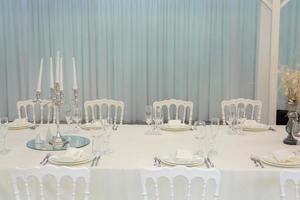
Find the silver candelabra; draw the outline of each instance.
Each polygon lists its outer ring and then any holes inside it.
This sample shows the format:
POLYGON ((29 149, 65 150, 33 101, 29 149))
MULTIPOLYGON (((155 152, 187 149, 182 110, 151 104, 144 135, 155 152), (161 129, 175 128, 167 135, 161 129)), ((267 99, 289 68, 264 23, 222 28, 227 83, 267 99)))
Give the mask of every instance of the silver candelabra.
POLYGON ((57 130, 56 134, 53 138, 49 143, 55 147, 61 147, 65 145, 66 141, 62 136, 60 130, 60 113, 61 107, 64 103, 64 94, 62 90, 60 90, 60 83, 55 83, 55 85, 54 89, 51 89, 51 96, 52 102, 54 106, 54 109, 56 109, 56 122, 57 130))

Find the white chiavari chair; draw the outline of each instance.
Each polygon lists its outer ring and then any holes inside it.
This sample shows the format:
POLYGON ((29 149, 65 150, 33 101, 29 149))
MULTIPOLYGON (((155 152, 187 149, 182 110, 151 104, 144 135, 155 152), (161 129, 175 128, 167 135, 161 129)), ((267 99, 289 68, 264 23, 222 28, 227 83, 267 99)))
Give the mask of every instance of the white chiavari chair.
POLYGON ((186 121, 187 113, 187 111, 189 111, 189 115, 188 120, 189 125, 191 125, 192 121, 193 109, 193 102, 189 101, 180 100, 172 99, 167 99, 169 100, 155 101, 153 104, 153 108, 157 108, 158 107, 163 110, 164 106, 167 110, 167 119, 168 121, 171 120, 171 112, 172 106, 174 106, 175 112, 175 119, 178 120, 180 115, 180 109, 181 107, 183 111, 181 116, 183 117, 181 119, 183 123, 186 121))
POLYGON ((243 109, 244 110, 243 115, 242 117, 248 119, 255 120, 260 123, 261 117, 262 102, 259 100, 255 100, 240 98, 236 99, 226 100, 224 100, 221 102, 222 112, 222 119, 225 123, 227 118, 228 120, 229 114, 227 111, 232 108, 236 109, 235 110, 235 112, 238 112, 239 109, 243 109))
POLYGON ((56 199, 58 200, 62 199, 62 195, 61 184, 62 178, 66 177, 71 178, 72 184, 72 192, 69 199, 75 200, 76 196, 76 182, 79 178, 83 178, 85 182, 84 195, 85 200, 89 199, 90 191, 89 186, 90 188, 90 173, 89 169, 85 168, 79 168, 57 167, 53 166, 49 165, 50 166, 32 168, 30 169, 16 169, 11 171, 11 175, 12 179, 14 194, 15 199, 18 200, 24 199, 29 200, 33 198, 32 196, 38 195, 41 200, 47 199, 45 196, 44 186, 44 182, 45 178, 50 176, 55 178, 56 186, 56 199), (29 178, 35 178, 38 182, 38 187, 37 191, 33 191, 30 182, 29 178), (21 194, 19 186, 22 182, 25 187, 25 194, 21 194))
POLYGON ((35 102, 34 100, 30 99, 28 100, 18 101, 17 103, 18 117, 19 119, 24 118, 28 120, 30 118, 29 114, 31 109, 32 115, 32 117, 31 115, 34 125, 36 122, 36 118, 38 114, 37 111, 40 111, 40 121, 42 125, 44 121, 44 116, 45 110, 46 108, 47 114, 47 121, 48 125, 51 121, 54 123, 56 122, 56 110, 50 100, 42 99, 41 98, 40 102, 35 102))
POLYGON ((285 170, 280 173, 280 199, 282 200, 286 200, 286 193, 287 195, 286 189, 286 185, 288 181, 291 181, 295 186, 295 200, 300 200, 299 186, 300 180, 300 171, 291 171, 285 170))
POLYGON ((192 181, 197 178, 203 179, 201 198, 197 199, 206 199, 208 194, 207 189, 207 185, 208 181, 213 180, 215 183, 214 200, 218 200, 219 198, 221 175, 219 171, 215 169, 207 169, 189 168, 180 166, 182 167, 166 168, 155 168, 143 170, 140 173, 142 185, 142 196, 143 200, 148 200, 148 195, 149 197, 148 191, 147 182, 150 178, 154 183, 154 199, 159 200, 160 193, 159 192, 159 187, 158 182, 160 178, 167 178, 170 185, 169 188, 170 188, 169 199, 174 200, 175 196, 174 191, 174 183, 175 179, 179 176, 183 176, 187 181, 187 191, 186 200, 191 200, 192 196, 192 190, 191 192, 192 185, 192 181))
POLYGON ((113 119, 113 123, 117 125, 118 121, 121 126, 123 124, 124 106, 124 102, 110 99, 98 99, 94 100, 84 102, 85 116, 85 121, 87 122, 97 120, 97 119, 101 120, 101 119, 105 118, 105 113, 107 118, 111 118, 113 119), (103 112, 104 109, 106 109, 106 113, 103 112))

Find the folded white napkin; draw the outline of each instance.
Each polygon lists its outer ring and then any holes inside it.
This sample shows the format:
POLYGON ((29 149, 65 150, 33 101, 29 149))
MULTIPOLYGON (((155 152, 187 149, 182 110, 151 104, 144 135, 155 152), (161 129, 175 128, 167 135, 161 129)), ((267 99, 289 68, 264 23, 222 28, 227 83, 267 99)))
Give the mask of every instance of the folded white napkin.
POLYGON ((175 128, 184 126, 185 125, 181 123, 181 120, 169 120, 168 123, 168 127, 172 127, 173 128, 174 127, 175 128))
POLYGON ((300 161, 300 158, 292 152, 288 150, 284 149, 280 150, 278 150, 273 152, 272 154, 273 156, 278 162, 285 163, 300 161))
POLYGON ((178 149, 176 152, 176 160, 187 161, 193 160, 194 157, 192 152, 191 152, 187 150, 182 149, 178 149))
POLYGON ((82 149, 70 147, 66 150, 66 152, 61 156, 67 159, 78 160, 83 156, 84 152, 82 149))
POLYGON ((27 125, 29 123, 26 118, 18 118, 16 119, 12 122, 9 124, 15 126, 27 125))
POLYGON ((253 120, 245 120, 243 124, 243 127, 246 128, 266 128, 268 127, 264 124, 258 123, 257 121, 253 120))

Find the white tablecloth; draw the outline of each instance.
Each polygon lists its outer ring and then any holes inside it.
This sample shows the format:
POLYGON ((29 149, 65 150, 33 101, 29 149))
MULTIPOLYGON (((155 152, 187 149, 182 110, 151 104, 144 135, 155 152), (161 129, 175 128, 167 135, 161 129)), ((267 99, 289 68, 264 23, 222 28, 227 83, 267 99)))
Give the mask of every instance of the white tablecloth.
MULTIPOLYGON (((167 132, 162 132, 160 136, 145 135, 146 126, 136 125, 122 125, 117 131, 113 133, 111 140, 111 147, 114 153, 102 157, 98 166, 91 169, 91 187, 92 199, 117 200, 136 200, 141 199, 141 189, 139 177, 139 169, 153 167, 153 158, 155 155, 172 153, 179 149, 184 149, 197 150, 198 143, 190 132, 177 133, 167 132)), ((257 168, 249 158, 250 154, 265 155, 275 150, 284 148, 294 150, 299 149, 299 146, 289 146, 282 143, 283 138, 286 137, 283 127, 277 127, 277 132, 270 131, 266 132, 252 133, 249 132, 244 135, 231 135, 227 133, 227 128, 224 127, 224 131, 219 134, 217 139, 218 155, 211 158, 218 169, 220 169, 222 175, 221 190, 221 199, 226 200, 274 200, 279 199, 279 173, 281 169, 269 166, 264 169, 257 168)), ((35 137, 39 129, 35 130, 21 130, 9 131, 7 139, 7 147, 12 151, 7 155, 0 157, 0 199, 6 200, 13 199, 12 186, 8 171, 16 167, 28 168, 37 166, 46 153, 39 151, 28 149, 25 144, 29 140, 35 137)), ((81 130, 75 134, 86 136, 90 138, 88 131, 81 130)), ((83 148, 87 151, 91 151, 91 145, 83 148)), ((65 131, 66 126, 62 126, 65 131)))

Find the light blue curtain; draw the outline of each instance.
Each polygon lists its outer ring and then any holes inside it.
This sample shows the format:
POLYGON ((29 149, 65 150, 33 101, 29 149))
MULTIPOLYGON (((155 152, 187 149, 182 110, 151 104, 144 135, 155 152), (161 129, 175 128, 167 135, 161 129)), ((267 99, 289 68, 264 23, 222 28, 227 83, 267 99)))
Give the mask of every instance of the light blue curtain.
MULTIPOLYGON (((290 0, 288 4, 284 7, 281 10, 280 34, 279 64, 287 67, 291 69, 295 69, 296 68, 300 69, 300 1, 296 0, 290 0)), ((284 95, 282 85, 279 79, 278 86, 278 106, 277 104, 278 109, 286 109, 286 105, 287 101, 286 97, 284 95)))
POLYGON ((71 88, 72 84, 71 57, 75 56, 78 69, 81 101, 98 98, 111 98, 125 101, 125 121, 132 122, 144 120, 144 106, 156 100, 172 98, 194 101, 194 117, 205 120, 211 117, 220 117, 221 110, 220 105, 221 100, 240 97, 254 98, 255 88, 255 79, 257 28, 259 9, 259 0, 62 0, 0 0, 0 115, 8 115, 12 120, 16 115, 16 108, 15 104, 18 99, 34 98, 34 94, 41 56, 45 59, 45 65, 43 89, 43 97, 49 97, 49 56, 55 56, 58 50, 62 52, 64 60, 66 101, 70 101, 72 94, 71 88))

